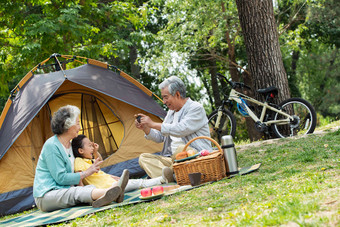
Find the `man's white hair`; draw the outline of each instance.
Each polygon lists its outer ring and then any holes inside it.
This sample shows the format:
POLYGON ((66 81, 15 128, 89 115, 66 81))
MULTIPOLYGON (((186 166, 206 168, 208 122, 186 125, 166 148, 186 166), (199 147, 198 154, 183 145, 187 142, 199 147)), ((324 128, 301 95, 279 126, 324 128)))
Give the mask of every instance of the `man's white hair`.
POLYGON ((169 93, 173 96, 175 95, 177 91, 179 92, 181 97, 184 98, 186 98, 186 87, 184 83, 179 77, 175 76, 172 76, 166 79, 159 85, 159 89, 161 90, 167 87, 168 87, 169 93))

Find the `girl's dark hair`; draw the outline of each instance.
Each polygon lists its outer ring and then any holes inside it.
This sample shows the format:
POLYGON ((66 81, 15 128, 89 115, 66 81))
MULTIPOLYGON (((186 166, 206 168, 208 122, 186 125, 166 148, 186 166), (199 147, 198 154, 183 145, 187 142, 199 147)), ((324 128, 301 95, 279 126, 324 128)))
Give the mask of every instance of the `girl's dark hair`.
POLYGON ((82 155, 78 152, 79 148, 83 148, 83 139, 87 137, 86 136, 82 134, 79 135, 73 139, 72 140, 71 144, 73 153, 75 158, 78 157, 82 157, 82 155))

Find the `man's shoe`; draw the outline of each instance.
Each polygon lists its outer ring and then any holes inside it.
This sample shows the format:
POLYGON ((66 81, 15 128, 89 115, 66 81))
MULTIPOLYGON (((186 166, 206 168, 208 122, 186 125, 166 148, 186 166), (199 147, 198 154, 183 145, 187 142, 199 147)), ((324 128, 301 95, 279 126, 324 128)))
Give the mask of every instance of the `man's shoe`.
POLYGON ((165 181, 165 183, 170 183, 175 181, 173 175, 173 171, 172 169, 168 167, 164 167, 162 170, 162 176, 165 181))
POLYGON ((117 199, 116 203, 120 203, 124 201, 124 192, 127 184, 129 180, 129 171, 126 169, 125 168, 118 182, 118 186, 120 186, 122 191, 121 192, 121 193, 117 199))
POLYGON ((121 189, 119 186, 115 186, 115 187, 110 188, 105 194, 93 202, 92 205, 95 208, 101 207, 109 204, 116 200, 121 193, 122 190, 121 189))

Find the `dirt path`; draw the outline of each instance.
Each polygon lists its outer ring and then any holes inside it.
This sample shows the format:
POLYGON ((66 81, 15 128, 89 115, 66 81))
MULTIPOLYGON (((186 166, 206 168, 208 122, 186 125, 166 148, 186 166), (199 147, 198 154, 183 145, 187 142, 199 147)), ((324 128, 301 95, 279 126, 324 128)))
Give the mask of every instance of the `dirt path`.
MULTIPOLYGON (((243 152, 248 149, 254 147, 258 147, 262 145, 273 144, 275 144, 274 143, 279 145, 282 144, 287 143, 289 140, 296 139, 304 137, 311 135, 311 134, 307 134, 309 135, 305 135, 287 138, 283 139, 279 138, 277 139, 273 139, 261 141, 256 141, 249 144, 241 145, 236 146, 237 153, 238 152, 243 152)), ((340 125, 336 125, 333 127, 328 128, 321 130, 315 130, 313 134, 325 134, 329 132, 331 132, 339 130, 340 126, 340 125)))

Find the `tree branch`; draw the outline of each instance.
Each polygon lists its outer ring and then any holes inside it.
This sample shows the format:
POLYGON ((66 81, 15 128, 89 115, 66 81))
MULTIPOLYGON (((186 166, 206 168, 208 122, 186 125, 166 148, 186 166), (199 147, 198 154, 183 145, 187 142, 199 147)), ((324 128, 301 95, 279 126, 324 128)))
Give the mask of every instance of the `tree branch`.
POLYGON ((294 22, 296 21, 296 18, 299 13, 305 5, 307 1, 308 0, 306 0, 299 9, 296 13, 292 18, 290 22, 286 25, 278 32, 279 34, 280 35, 288 29, 293 23, 294 22))

